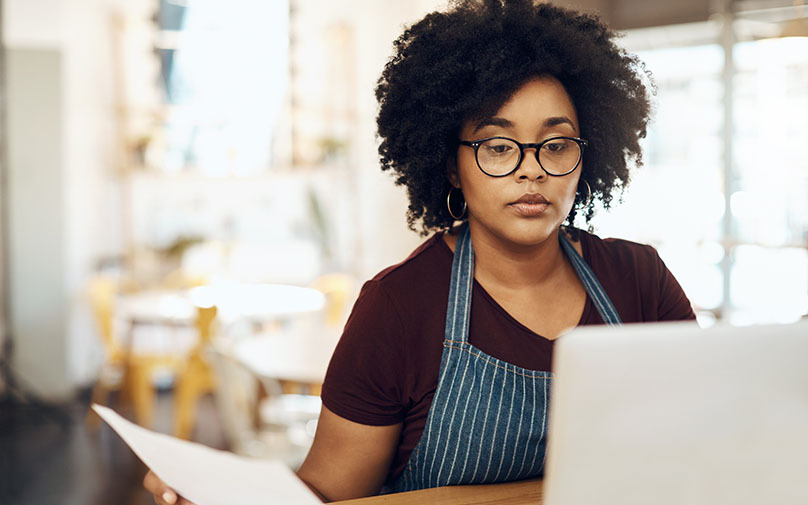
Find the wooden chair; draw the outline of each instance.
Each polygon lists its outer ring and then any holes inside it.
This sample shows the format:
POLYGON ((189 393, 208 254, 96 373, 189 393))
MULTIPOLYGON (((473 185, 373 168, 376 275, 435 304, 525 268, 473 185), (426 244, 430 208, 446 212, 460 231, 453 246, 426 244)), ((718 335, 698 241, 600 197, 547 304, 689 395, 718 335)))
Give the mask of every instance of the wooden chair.
MULTIPOLYGON (((118 391, 124 408, 132 407, 137 424, 150 428, 153 423, 156 392, 153 382, 154 374, 159 370, 167 369, 173 373, 178 369, 183 357, 175 353, 153 352, 135 352, 132 348, 132 343, 120 338, 115 329, 115 300, 118 290, 117 280, 101 276, 91 279, 88 289, 88 296, 100 338, 104 356, 99 373, 92 392, 92 402, 104 405, 108 405, 111 392, 118 391)), ((88 427, 97 428, 101 419, 90 410, 87 416, 88 427)))
POLYGON ((217 306, 198 308, 198 315, 196 321, 198 340, 181 369, 177 378, 174 401, 174 435, 180 438, 189 439, 195 426, 196 408, 199 399, 202 395, 213 392, 215 387, 215 378, 206 354, 211 346, 214 324, 217 313, 217 306))
POLYGON ((342 325, 344 325, 352 298, 355 294, 355 289, 356 281, 352 276, 343 273, 335 272, 322 275, 315 280, 312 287, 322 292, 326 298, 326 303, 324 311, 325 324, 332 327, 337 327, 340 331, 342 325))
MULTIPOLYGON (((138 349, 132 343, 119 338, 115 330, 115 301, 118 285, 114 279, 98 277, 90 282, 88 293, 103 349, 104 357, 100 372, 92 391, 92 402, 107 405, 111 391, 119 391, 124 408, 133 407, 135 421, 140 425, 151 428, 153 424, 156 399, 155 375, 161 371, 170 373, 175 379, 174 404, 175 416, 174 429, 178 436, 189 437, 194 424, 196 402, 200 395, 213 390, 213 376, 203 354, 211 336, 216 307, 199 309, 195 324, 197 342, 190 352, 173 349, 138 349)), ((101 421, 91 410, 86 417, 88 426, 95 429, 101 421)))
MULTIPOLYGON (((116 337, 114 330, 114 302, 117 289, 117 282, 112 279, 99 276, 91 280, 87 293, 102 345, 103 359, 100 370, 92 391, 92 402, 104 405, 108 404, 109 394, 113 391, 120 391, 122 400, 131 403, 131 394, 126 385, 127 354, 121 344, 116 337)), ((86 421, 89 427, 97 428, 101 419, 90 409, 86 421)))
POLYGON ((292 469, 299 467, 306 455, 313 439, 313 431, 321 406, 319 397, 313 396, 283 393, 273 383, 262 380, 240 363, 233 353, 232 342, 219 340, 211 351, 211 358, 218 382, 214 397, 223 433, 230 449, 234 453, 255 458, 269 458, 283 461, 292 469))
POLYGON ((214 393, 214 401, 224 437, 230 450, 238 454, 254 457, 265 456, 262 444, 256 443, 258 422, 257 415, 257 403, 260 393, 260 383, 254 375, 237 361, 232 352, 233 341, 217 340, 212 346, 210 355, 212 367, 216 375, 217 387, 214 393))

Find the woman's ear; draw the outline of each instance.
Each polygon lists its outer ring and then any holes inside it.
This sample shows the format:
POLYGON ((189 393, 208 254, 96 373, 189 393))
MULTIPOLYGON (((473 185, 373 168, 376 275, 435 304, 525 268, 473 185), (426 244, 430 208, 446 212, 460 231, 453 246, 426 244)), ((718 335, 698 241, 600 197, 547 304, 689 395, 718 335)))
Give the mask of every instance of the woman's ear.
POLYGON ((447 177, 451 185, 456 188, 460 188, 460 181, 457 170, 457 160, 453 157, 448 157, 446 164, 446 169, 447 177))

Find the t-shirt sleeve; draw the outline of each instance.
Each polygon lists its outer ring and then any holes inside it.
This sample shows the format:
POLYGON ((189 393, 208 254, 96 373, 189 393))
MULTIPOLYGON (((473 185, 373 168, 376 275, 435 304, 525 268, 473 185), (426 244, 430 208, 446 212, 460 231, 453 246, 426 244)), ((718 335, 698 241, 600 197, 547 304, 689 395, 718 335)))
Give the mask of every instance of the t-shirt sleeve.
POLYGON ((657 313, 659 321, 694 320, 696 319, 691 303, 684 291, 674 276, 667 267, 654 247, 646 246, 653 251, 652 260, 652 264, 658 280, 658 302, 657 313))
POLYGON ((342 335, 331 359, 322 388, 322 402, 329 410, 348 420, 367 425, 391 425, 402 421, 404 416, 403 397, 401 379, 405 377, 406 357, 402 347, 402 337, 405 331, 395 305, 379 281, 372 280, 365 283, 353 308, 342 335))

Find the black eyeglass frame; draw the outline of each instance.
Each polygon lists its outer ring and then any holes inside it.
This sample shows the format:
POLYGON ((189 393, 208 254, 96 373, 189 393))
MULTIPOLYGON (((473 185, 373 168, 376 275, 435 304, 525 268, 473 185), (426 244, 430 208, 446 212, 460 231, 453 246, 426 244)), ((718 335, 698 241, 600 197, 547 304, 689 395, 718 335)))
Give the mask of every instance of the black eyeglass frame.
POLYGON ((524 158, 524 148, 532 148, 536 149, 534 155, 539 165, 548 176, 556 177, 560 177, 568 175, 576 170, 582 161, 584 149, 588 144, 587 140, 575 137, 559 136, 555 136, 544 140, 538 143, 521 143, 512 138, 501 136, 495 136, 473 141, 459 140, 459 144, 474 148, 475 161, 479 169, 488 176, 497 178, 509 176, 519 169, 524 158), (497 139, 509 140, 519 146, 520 152, 519 158, 517 163, 513 169, 507 173, 499 175, 494 175, 487 172, 481 167, 478 157, 478 151, 481 144, 487 141, 497 139), (544 168, 539 158, 539 153, 542 146, 547 143, 559 139, 571 140, 575 142, 579 145, 579 157, 572 169, 562 174, 557 174, 551 173, 544 168))

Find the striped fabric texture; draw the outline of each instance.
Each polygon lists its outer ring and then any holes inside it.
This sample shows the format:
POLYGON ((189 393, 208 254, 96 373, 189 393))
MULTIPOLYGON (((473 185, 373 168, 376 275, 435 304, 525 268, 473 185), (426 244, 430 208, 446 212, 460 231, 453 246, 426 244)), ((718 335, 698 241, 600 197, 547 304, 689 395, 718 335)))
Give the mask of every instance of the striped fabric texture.
MULTIPOLYGON (((446 324, 446 333, 438 383, 422 437, 416 446, 404 471, 390 491, 399 492, 449 485, 503 482, 537 476, 543 473, 546 447, 547 413, 552 373, 545 371, 527 370, 490 356, 468 343, 474 257, 470 236, 467 225, 460 234, 454 256, 446 324)), ((562 243, 589 295, 608 324, 620 324, 619 316, 594 275, 580 256, 562 235, 562 243)))
POLYGON ((574 247, 563 234, 560 234, 560 243, 567 256, 593 302, 601 317, 606 324, 614 326, 621 324, 621 320, 615 308, 611 302, 604 289, 592 271, 581 256, 574 247))

